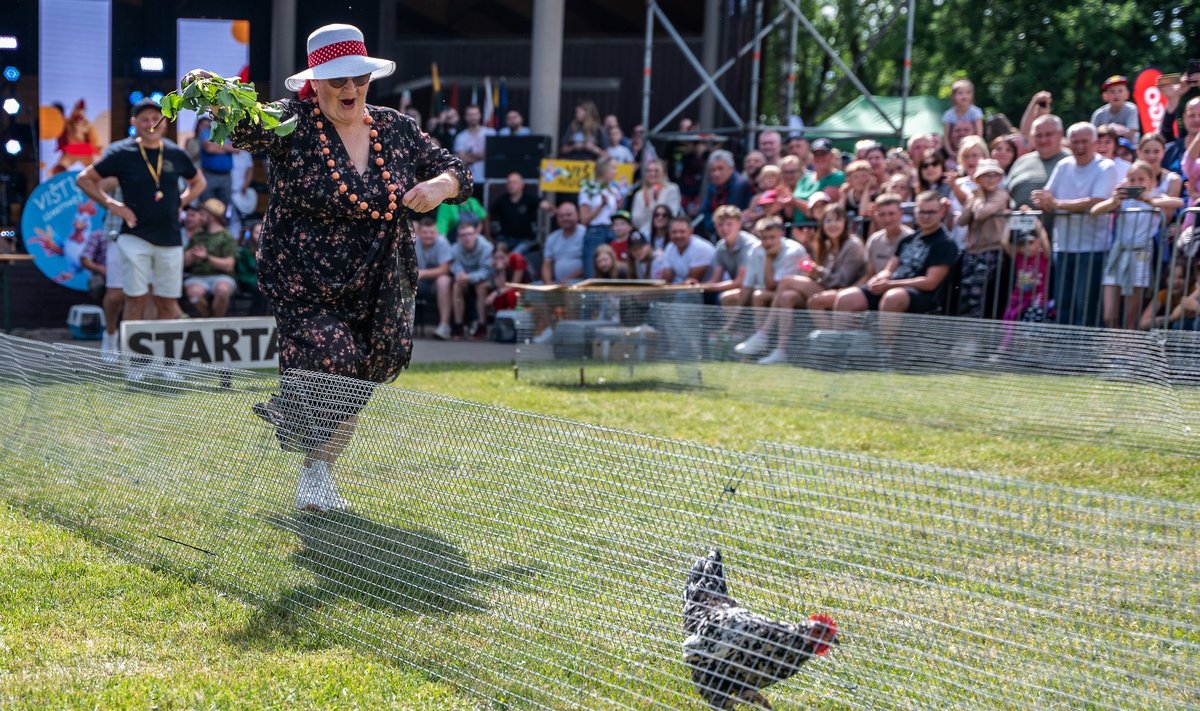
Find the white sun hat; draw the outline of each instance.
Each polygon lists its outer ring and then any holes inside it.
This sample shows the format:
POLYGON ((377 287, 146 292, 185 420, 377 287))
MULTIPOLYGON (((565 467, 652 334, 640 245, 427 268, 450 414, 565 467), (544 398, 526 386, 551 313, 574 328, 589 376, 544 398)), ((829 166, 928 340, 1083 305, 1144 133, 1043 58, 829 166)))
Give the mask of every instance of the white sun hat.
POLYGON ((330 24, 317 29, 309 35, 307 43, 307 69, 287 78, 284 83, 288 90, 300 91, 307 80, 314 79, 320 80, 359 76, 370 73, 372 80, 391 75, 395 69, 395 62, 368 56, 362 32, 356 27, 345 24, 330 24))
POLYGON ((985 174, 994 173, 1003 176, 1005 172, 997 160, 988 158, 986 159, 981 159, 978 163, 972 178, 977 180, 985 174))

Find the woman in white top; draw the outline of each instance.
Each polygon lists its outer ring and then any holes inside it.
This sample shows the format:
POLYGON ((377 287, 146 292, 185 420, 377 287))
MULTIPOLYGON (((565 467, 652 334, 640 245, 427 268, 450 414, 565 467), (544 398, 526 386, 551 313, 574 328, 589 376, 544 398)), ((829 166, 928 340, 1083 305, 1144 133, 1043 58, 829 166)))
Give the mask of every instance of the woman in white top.
POLYGON ((613 237, 611 223, 614 213, 621 208, 624 201, 624 195, 616 181, 616 163, 612 158, 605 156, 596 161, 594 181, 583 181, 579 195, 580 221, 586 228, 583 247, 584 279, 593 278, 592 267, 592 256, 598 245, 611 243, 613 237))
POLYGON ((643 185, 634 195, 632 203, 632 218, 635 229, 643 234, 649 235, 651 231, 651 223, 656 207, 662 205, 668 208, 670 217, 680 213, 681 199, 678 185, 667 181, 665 163, 660 160, 653 160, 647 163, 643 171, 643 185))
MULTIPOLYGON (((1151 167, 1153 180, 1155 187, 1153 192, 1155 196, 1164 196, 1172 198, 1180 197, 1183 183, 1181 176, 1163 167, 1162 162, 1165 151, 1165 139, 1159 133, 1147 133, 1138 141, 1137 150, 1137 159, 1146 163, 1151 167)), ((1174 215, 1174 209, 1163 209, 1163 222, 1169 224, 1174 215)))

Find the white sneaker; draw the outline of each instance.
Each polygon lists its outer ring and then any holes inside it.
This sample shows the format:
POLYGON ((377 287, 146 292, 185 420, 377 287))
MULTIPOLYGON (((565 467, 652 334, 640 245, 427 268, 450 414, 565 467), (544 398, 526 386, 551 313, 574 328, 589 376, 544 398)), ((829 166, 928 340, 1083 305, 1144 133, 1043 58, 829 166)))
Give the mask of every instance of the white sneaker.
POLYGON ((765 334, 757 332, 749 338, 734 347, 734 351, 737 355, 745 357, 753 357, 763 355, 768 349, 770 344, 765 334))
POLYGON ((131 364, 126 366, 125 376, 125 380, 130 383, 140 383, 144 381, 146 376, 146 367, 131 364))
POLYGON ((536 344, 548 344, 553 341, 554 331, 552 327, 548 327, 543 332, 532 339, 532 342, 536 344))
POLYGON ((434 338, 439 340, 446 341, 451 340, 452 332, 449 324, 439 324, 436 328, 433 333, 434 338))
POLYGON ((102 336, 102 341, 100 350, 102 362, 109 364, 116 363, 119 359, 119 336, 115 334, 110 335, 106 330, 102 336))
POLYGON ((298 510, 320 512, 345 510, 350 508, 349 503, 339 493, 328 463, 318 460, 307 466, 303 466, 300 471, 295 505, 298 510))
POLYGON ((757 361, 758 364, 763 365, 769 365, 786 363, 788 359, 788 354, 783 348, 777 348, 773 350, 766 356, 757 361))

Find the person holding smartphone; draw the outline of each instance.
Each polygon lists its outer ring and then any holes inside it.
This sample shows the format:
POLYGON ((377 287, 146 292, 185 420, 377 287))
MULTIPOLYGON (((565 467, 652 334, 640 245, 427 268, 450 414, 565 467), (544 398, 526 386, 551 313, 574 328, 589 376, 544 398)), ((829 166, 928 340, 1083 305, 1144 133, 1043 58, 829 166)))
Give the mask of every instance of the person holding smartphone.
POLYGON ((1043 90, 1033 94, 1022 116, 1019 131, 1027 141, 1033 141, 1034 122, 1043 116, 1052 115, 1052 107, 1053 95, 1048 91, 1043 90))
POLYGON ((1137 328, 1145 291, 1149 287, 1154 269, 1152 259, 1154 239, 1163 224, 1163 213, 1181 207, 1182 199, 1164 194, 1157 183, 1153 164, 1138 159, 1131 166, 1125 180, 1115 187, 1111 196, 1091 207, 1091 215, 1102 215, 1119 210, 1111 247, 1105 259, 1102 276, 1104 325, 1109 328, 1137 328))
POLYGON ((1165 111, 1160 124, 1159 131, 1167 142, 1162 164, 1169 170, 1182 174, 1181 161, 1187 150, 1190 136, 1200 134, 1200 97, 1195 97, 1188 101, 1183 110, 1181 125, 1175 126, 1179 117, 1179 104, 1185 95, 1200 84, 1200 59, 1191 59, 1187 74, 1163 75, 1159 80, 1159 87, 1166 99, 1165 111))

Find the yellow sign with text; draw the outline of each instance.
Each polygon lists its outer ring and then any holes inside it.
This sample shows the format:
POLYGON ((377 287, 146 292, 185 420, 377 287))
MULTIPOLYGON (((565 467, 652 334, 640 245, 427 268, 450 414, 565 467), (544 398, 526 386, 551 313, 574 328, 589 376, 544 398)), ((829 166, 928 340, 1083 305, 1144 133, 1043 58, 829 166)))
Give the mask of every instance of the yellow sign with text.
MULTIPOLYGON (((544 192, 569 193, 578 193, 584 180, 594 180, 595 161, 544 159, 540 165, 540 189, 544 192)), ((633 183, 635 164, 618 164, 615 182, 626 193, 633 183)))

